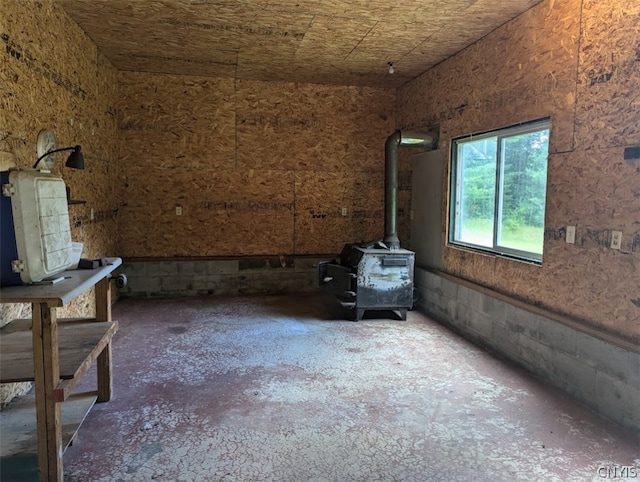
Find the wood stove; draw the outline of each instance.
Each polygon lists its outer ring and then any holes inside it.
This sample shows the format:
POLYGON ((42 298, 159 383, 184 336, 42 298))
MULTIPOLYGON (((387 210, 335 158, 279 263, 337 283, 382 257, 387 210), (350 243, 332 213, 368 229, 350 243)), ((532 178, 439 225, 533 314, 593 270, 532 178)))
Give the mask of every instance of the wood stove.
POLYGON ((433 150, 435 142, 434 137, 429 134, 401 131, 396 131, 385 142, 385 236, 383 240, 359 244, 346 244, 337 260, 319 262, 317 269, 317 285, 334 294, 344 307, 354 310, 355 321, 361 320, 366 310, 389 310, 395 312, 402 320, 406 319, 407 310, 412 308, 415 253, 400 247, 397 226, 397 203, 398 169, 397 150, 399 146, 421 146, 433 150))

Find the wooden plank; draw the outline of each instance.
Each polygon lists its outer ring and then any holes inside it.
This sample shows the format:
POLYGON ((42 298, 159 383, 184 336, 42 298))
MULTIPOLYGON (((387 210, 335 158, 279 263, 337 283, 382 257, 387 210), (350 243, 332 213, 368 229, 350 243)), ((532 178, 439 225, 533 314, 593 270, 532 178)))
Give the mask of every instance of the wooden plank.
MULTIPOLYGON (((58 327, 59 378, 66 380, 81 377, 98 355, 111 340, 116 331, 118 326, 116 322, 67 321, 59 320, 58 327)), ((34 368, 32 355, 33 343, 30 326, 21 322, 31 320, 18 320, 0 330, 0 383, 34 381, 34 368), (16 330, 14 326, 18 321, 22 325, 23 331, 16 330)))
POLYGON ((112 350, 111 343, 108 343, 97 357, 97 363, 98 403, 106 402, 110 400, 113 392, 112 373, 112 350))
MULTIPOLYGON (((1 480, 14 480, 9 477, 5 477, 5 465, 9 464, 12 457, 36 454, 37 450, 35 398, 33 392, 29 394, 18 397, 0 413, 0 424, 2 428, 2 436, 0 440, 0 466, 2 470, 1 480)), ((65 403, 61 404, 62 430, 62 447, 64 451, 75 438, 78 430, 95 401, 97 396, 96 392, 85 392, 71 395, 65 403)))
POLYGON ((55 310, 44 303, 32 303, 33 331, 33 355, 36 401, 36 412, 38 451, 39 479, 43 481, 63 481, 63 476, 61 453, 62 438, 61 431, 61 416, 60 407, 55 399, 55 389, 59 380, 58 345, 58 336, 55 310))
MULTIPOLYGON (((111 344, 109 340, 100 352, 97 359, 97 374, 98 402, 104 402, 109 401, 112 395, 113 386, 112 379, 112 371, 111 344)), ((110 322, 112 317, 111 308, 111 285, 109 277, 106 277, 96 284, 95 291, 96 317, 97 322, 110 322)))
POLYGON ((0 303, 46 303, 50 306, 54 307, 64 306, 83 293, 122 264, 121 258, 107 258, 109 265, 92 270, 74 270, 66 271, 60 274, 65 280, 56 284, 48 285, 35 285, 3 287, 0 291, 0 303))
POLYGON ((111 285, 109 277, 105 277, 96 284, 95 289, 96 320, 97 322, 106 322, 111 321, 111 285))

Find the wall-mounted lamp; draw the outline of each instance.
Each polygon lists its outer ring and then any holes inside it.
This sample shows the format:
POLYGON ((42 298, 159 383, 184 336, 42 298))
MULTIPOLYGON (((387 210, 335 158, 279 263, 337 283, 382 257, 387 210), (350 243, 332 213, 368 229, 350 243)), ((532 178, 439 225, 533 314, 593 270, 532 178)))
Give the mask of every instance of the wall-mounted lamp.
POLYGON ((73 147, 60 148, 52 150, 40 156, 35 163, 33 167, 35 169, 40 161, 44 158, 52 154, 63 151, 73 150, 65 163, 65 167, 76 169, 84 169, 84 159, 83 155, 81 151, 81 146, 77 145, 73 147))
POLYGON ((73 151, 69 156, 65 164, 66 167, 77 169, 84 169, 84 158, 81 152, 81 147, 78 145, 72 147, 56 148, 56 142, 54 134, 48 130, 41 130, 38 135, 37 142, 37 152, 38 158, 33 166, 34 170, 42 160, 47 169, 53 168, 54 158, 53 154, 58 152, 71 150, 73 151))
POLYGON ((390 61, 386 64, 389 66, 388 73, 390 74, 394 74, 395 70, 394 66, 392 61, 390 61))

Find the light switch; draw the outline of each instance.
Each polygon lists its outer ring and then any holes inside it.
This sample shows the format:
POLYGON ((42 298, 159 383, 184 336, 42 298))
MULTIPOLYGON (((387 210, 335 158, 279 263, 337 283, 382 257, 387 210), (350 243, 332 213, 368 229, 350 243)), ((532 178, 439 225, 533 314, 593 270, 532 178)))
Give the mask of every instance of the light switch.
POLYGON ((575 243, 575 239, 576 227, 574 226, 567 226, 566 229, 566 243, 570 243, 573 244, 575 243))

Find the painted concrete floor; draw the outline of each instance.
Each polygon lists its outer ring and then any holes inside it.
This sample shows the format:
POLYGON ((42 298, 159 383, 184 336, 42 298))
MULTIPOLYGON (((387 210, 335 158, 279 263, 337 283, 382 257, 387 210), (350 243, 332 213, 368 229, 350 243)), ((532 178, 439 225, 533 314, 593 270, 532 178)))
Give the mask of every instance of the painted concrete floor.
POLYGON ((113 400, 95 406, 81 428, 77 442, 64 454, 66 481, 84 481, 547 481, 622 480, 621 475, 640 477, 639 440, 517 369, 476 347, 416 311, 409 314, 407 322, 376 318, 371 312, 359 323, 350 322, 331 297, 312 295, 119 301, 114 307, 114 319, 121 321, 113 352, 115 385, 113 400))

